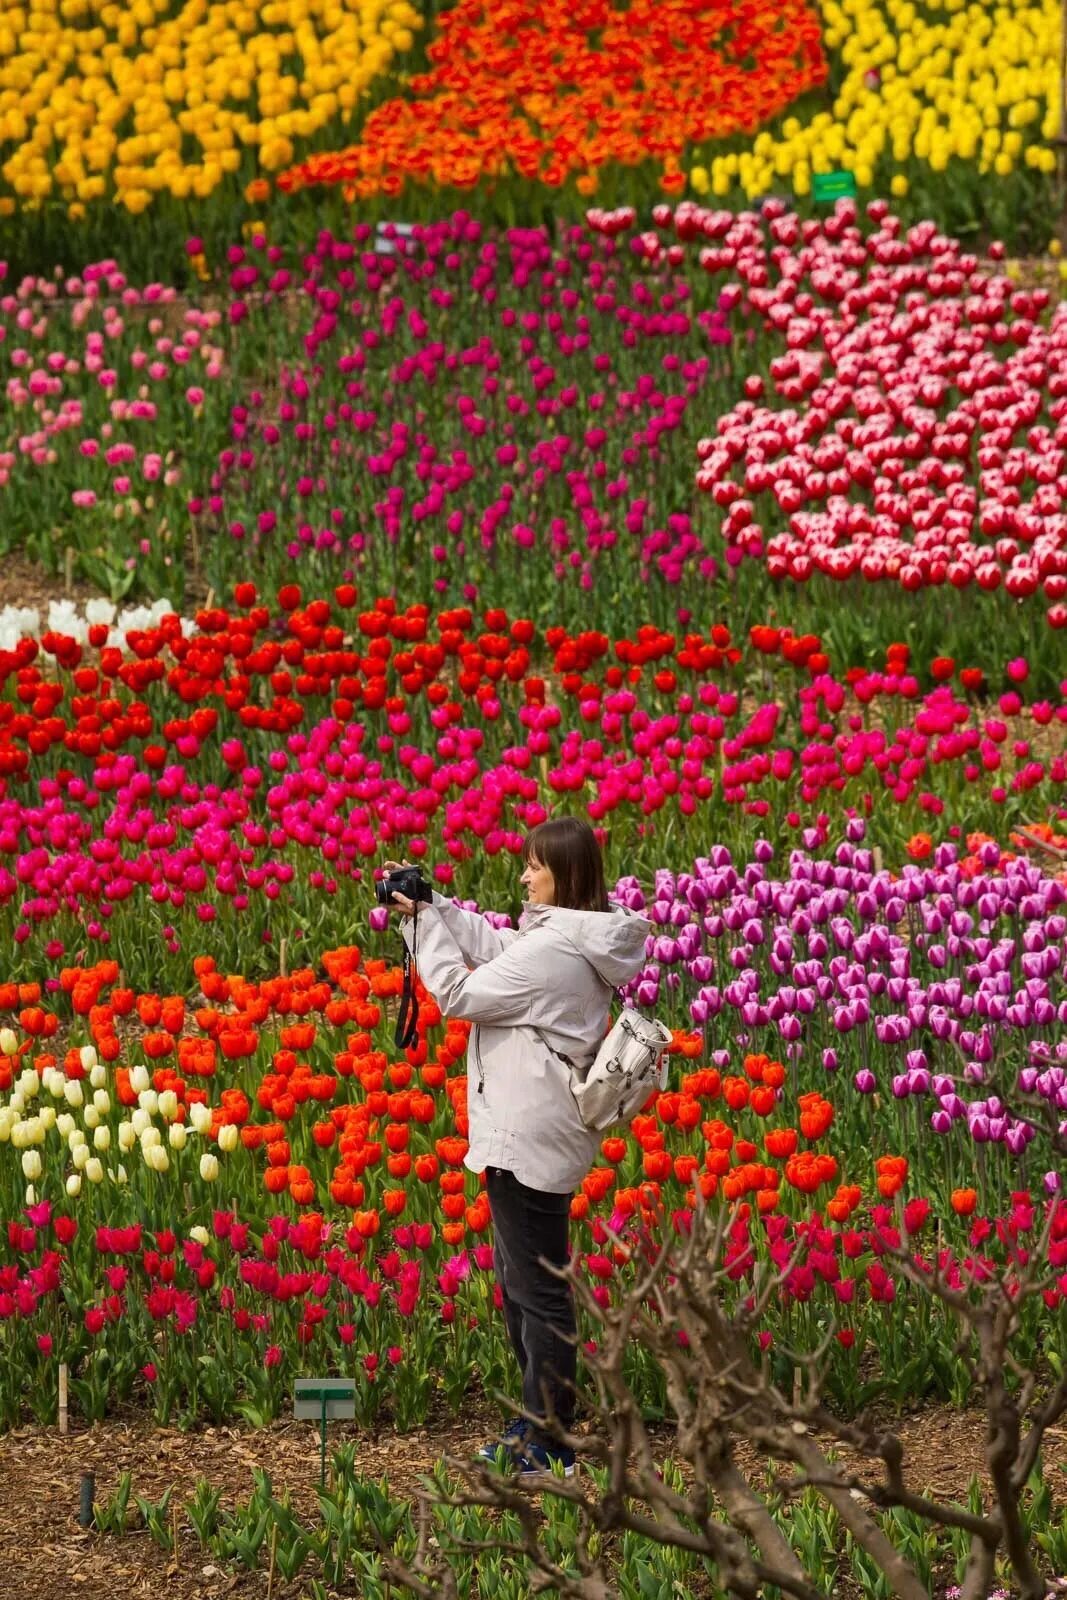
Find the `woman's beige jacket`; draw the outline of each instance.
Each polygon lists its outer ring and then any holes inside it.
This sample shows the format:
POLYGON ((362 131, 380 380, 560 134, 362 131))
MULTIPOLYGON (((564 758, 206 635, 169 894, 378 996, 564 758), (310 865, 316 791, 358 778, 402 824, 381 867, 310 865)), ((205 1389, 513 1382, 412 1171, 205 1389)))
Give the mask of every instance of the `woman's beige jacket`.
POLYGON ((527 903, 517 929, 495 930, 483 917, 435 894, 432 905, 420 905, 417 918, 405 918, 402 935, 414 955, 420 978, 445 1015, 473 1023, 468 1053, 469 1149, 465 1164, 476 1173, 490 1166, 510 1171, 523 1184, 546 1192, 565 1193, 576 1189, 595 1159, 601 1136, 583 1126, 570 1087, 570 1068, 561 1055, 584 1067, 591 1062, 606 1032, 612 991, 635 975, 643 963, 650 922, 622 907, 602 913, 527 903))

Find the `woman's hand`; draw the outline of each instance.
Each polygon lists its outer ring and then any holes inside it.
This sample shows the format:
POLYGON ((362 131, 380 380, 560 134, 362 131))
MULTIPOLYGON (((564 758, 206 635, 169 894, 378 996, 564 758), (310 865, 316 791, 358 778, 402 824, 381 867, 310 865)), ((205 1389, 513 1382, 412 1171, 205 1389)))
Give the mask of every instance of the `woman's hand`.
MULTIPOLYGON (((403 916, 413 916, 416 911, 416 904, 407 897, 402 895, 396 895, 387 902, 387 908, 391 910, 395 909, 403 916)), ((409 860, 401 862, 388 860, 382 864, 387 874, 416 865, 409 860)))

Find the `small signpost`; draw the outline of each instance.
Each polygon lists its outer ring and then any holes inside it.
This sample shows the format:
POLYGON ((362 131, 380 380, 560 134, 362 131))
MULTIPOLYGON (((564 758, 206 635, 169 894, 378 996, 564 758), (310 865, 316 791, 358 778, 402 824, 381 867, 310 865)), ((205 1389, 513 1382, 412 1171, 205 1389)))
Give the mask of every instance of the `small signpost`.
POLYGON ((856 184, 854 174, 847 170, 815 174, 812 180, 812 195, 816 203, 831 203, 840 198, 854 198, 856 194, 856 184))
POLYGON ((320 1425, 320 1485, 324 1490, 326 1482, 326 1425, 329 1420, 353 1420, 355 1415, 355 1385, 350 1378, 310 1378, 295 1380, 294 1413, 296 1420, 318 1421, 320 1425))

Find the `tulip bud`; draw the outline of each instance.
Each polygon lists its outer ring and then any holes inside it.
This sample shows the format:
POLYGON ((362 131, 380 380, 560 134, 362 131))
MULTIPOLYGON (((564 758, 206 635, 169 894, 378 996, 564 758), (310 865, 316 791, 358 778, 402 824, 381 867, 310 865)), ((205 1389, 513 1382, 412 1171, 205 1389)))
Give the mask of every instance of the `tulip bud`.
POLYGON ((76 1125, 74 1119, 69 1112, 62 1112, 56 1116, 56 1121, 55 1125, 58 1133, 64 1141, 68 1140, 71 1133, 74 1129, 76 1125))
POLYGON ((93 1105, 96 1110, 101 1116, 105 1116, 109 1113, 111 1106, 110 1097, 105 1088, 97 1088, 94 1093, 93 1100, 93 1105))
POLYGON ((139 1107, 132 1114, 130 1121, 135 1136, 139 1138, 150 1125, 150 1118, 147 1112, 139 1107))
POLYGON ((80 1108, 83 1104, 84 1098, 80 1080, 73 1079, 65 1081, 64 1092, 64 1097, 68 1105, 73 1108, 80 1108))
POLYGON ((167 1122, 172 1122, 177 1114, 178 1104, 177 1093, 172 1090, 166 1090, 158 1095, 158 1112, 167 1122))
POLYGON ((200 1225, 192 1227, 189 1231, 189 1237, 196 1242, 204 1246, 210 1245, 210 1235, 206 1227, 200 1225))
POLYGON ((134 1093, 139 1095, 150 1087, 150 1077, 146 1067, 142 1063, 130 1068, 129 1079, 131 1089, 134 1093))
POLYGON ((16 1088, 12 1093, 9 1098, 8 1104, 10 1108, 17 1116, 21 1116, 25 1106, 25 1096, 16 1088))
POLYGON ((210 1183, 215 1182, 219 1175, 219 1160, 212 1152, 206 1152, 200 1157, 199 1170, 200 1176, 203 1181, 210 1183))
POLYGON ((189 1107, 189 1118, 194 1131, 201 1135, 211 1127, 212 1115, 210 1108, 202 1103, 194 1101, 189 1107))
POLYGON ((90 1131, 94 1130, 100 1125, 101 1119, 94 1106, 90 1105, 85 1107, 83 1115, 83 1126, 90 1131))
POLYGON ((159 1108, 159 1096, 154 1089, 148 1088, 138 1093, 138 1105, 147 1115, 152 1116, 156 1114, 159 1108))
POLYGON ((89 1073, 89 1081, 91 1086, 96 1090, 100 1090, 106 1085, 107 1079, 107 1070, 104 1064, 98 1062, 89 1073))
POLYGON ((168 1135, 168 1140, 172 1148, 179 1150, 184 1149, 187 1138, 187 1129, 183 1123, 172 1123, 169 1128, 168 1135))
POLYGON ((239 1141, 239 1130, 236 1124, 228 1123, 220 1127, 218 1135, 218 1147, 225 1153, 230 1153, 237 1148, 239 1141))
POLYGON ((18 1081, 18 1090, 26 1100, 37 1097, 40 1089, 41 1081, 34 1069, 26 1068, 20 1075, 18 1081))
POLYGON ((98 1064, 98 1057, 95 1045, 87 1044, 80 1047, 79 1054, 80 1064, 84 1073, 91 1073, 98 1064))
POLYGON ((90 1158, 90 1149, 87 1143, 81 1143, 71 1149, 70 1157, 72 1164, 77 1171, 83 1171, 90 1158))
POLYGON ((80 1195, 82 1184, 82 1177, 76 1172, 71 1174, 67 1177, 65 1186, 67 1195, 72 1198, 76 1198, 80 1195))
POLYGON ((136 1142, 136 1132, 131 1121, 122 1121, 118 1128, 118 1144, 121 1151, 128 1152, 132 1150, 136 1142))
POLYGON ((16 1150, 24 1150, 29 1143, 27 1135, 27 1123, 20 1117, 11 1127, 10 1142, 16 1150))
POLYGON ((169 1158, 166 1150, 161 1142, 152 1144, 143 1152, 146 1165, 155 1173, 162 1174, 169 1170, 169 1158))
POLYGON ((42 1085, 49 1095, 57 1099, 63 1097, 66 1079, 63 1074, 55 1067, 47 1068, 41 1079, 42 1085))
POLYGON ((0 1028, 0 1051, 6 1056, 14 1056, 18 1050, 18 1038, 14 1031, 9 1027, 0 1028))
POLYGON ((110 1148, 111 1138, 110 1128, 105 1124, 102 1124, 95 1129, 93 1143, 94 1148, 98 1151, 106 1151, 110 1148))
POLYGON ((40 1154, 34 1149, 27 1149, 22 1153, 21 1162, 23 1175, 29 1182, 34 1182, 40 1179, 42 1172, 42 1166, 40 1154))
POLYGON ((104 1175, 104 1170, 101 1162, 98 1157, 94 1156, 87 1161, 85 1168, 85 1177, 91 1182, 95 1184, 102 1182, 104 1175))
POLYGON ((50 1106, 43 1107, 38 1115, 38 1120, 43 1130, 50 1131, 57 1123, 57 1115, 54 1107, 50 1106))
POLYGON ((142 1149, 148 1149, 162 1144, 162 1135, 159 1129, 150 1123, 141 1133, 140 1138, 142 1149))

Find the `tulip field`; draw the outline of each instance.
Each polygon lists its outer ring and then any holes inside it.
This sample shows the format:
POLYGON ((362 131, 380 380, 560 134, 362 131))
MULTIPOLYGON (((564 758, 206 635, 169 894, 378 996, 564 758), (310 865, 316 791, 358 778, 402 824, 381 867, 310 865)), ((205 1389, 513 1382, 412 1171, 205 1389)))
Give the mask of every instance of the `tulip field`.
MULTIPOLYGON (((401 941, 373 889, 387 859, 417 861, 438 890, 503 927, 519 917, 522 837, 550 815, 577 813, 598 830, 613 898, 649 919, 644 965, 622 995, 672 1028, 668 1085, 603 1142, 571 1204, 573 1264, 595 1307, 618 1307, 644 1264, 688 1236, 704 1207, 724 1220, 723 1305, 760 1311, 757 1347, 782 1392, 798 1392, 807 1352, 822 1350, 824 1398, 842 1416, 974 1403, 951 1303, 922 1289, 922 1272, 965 1298, 1004 1278, 1019 1369, 1062 1380, 1067 1291, 1067 306, 1059 297, 1060 0, 579 0, 190 0, 21 0, 0 14, 0 543, 49 578, 53 603, 0 610, 0 1432, 58 1424, 62 1370, 75 1428, 131 1414, 163 1427, 272 1423, 290 1411, 297 1377, 352 1377, 359 1430, 411 1434, 515 1392, 483 1177, 467 1170, 467 1029, 421 991, 417 1042, 397 1047, 401 941), (836 174, 852 192, 824 203, 815 180, 836 174)), ((664 1371, 634 1338, 626 1373, 648 1418, 671 1414, 664 1371)), ((583 1376, 597 1354, 597 1328, 581 1326, 583 1376)))

